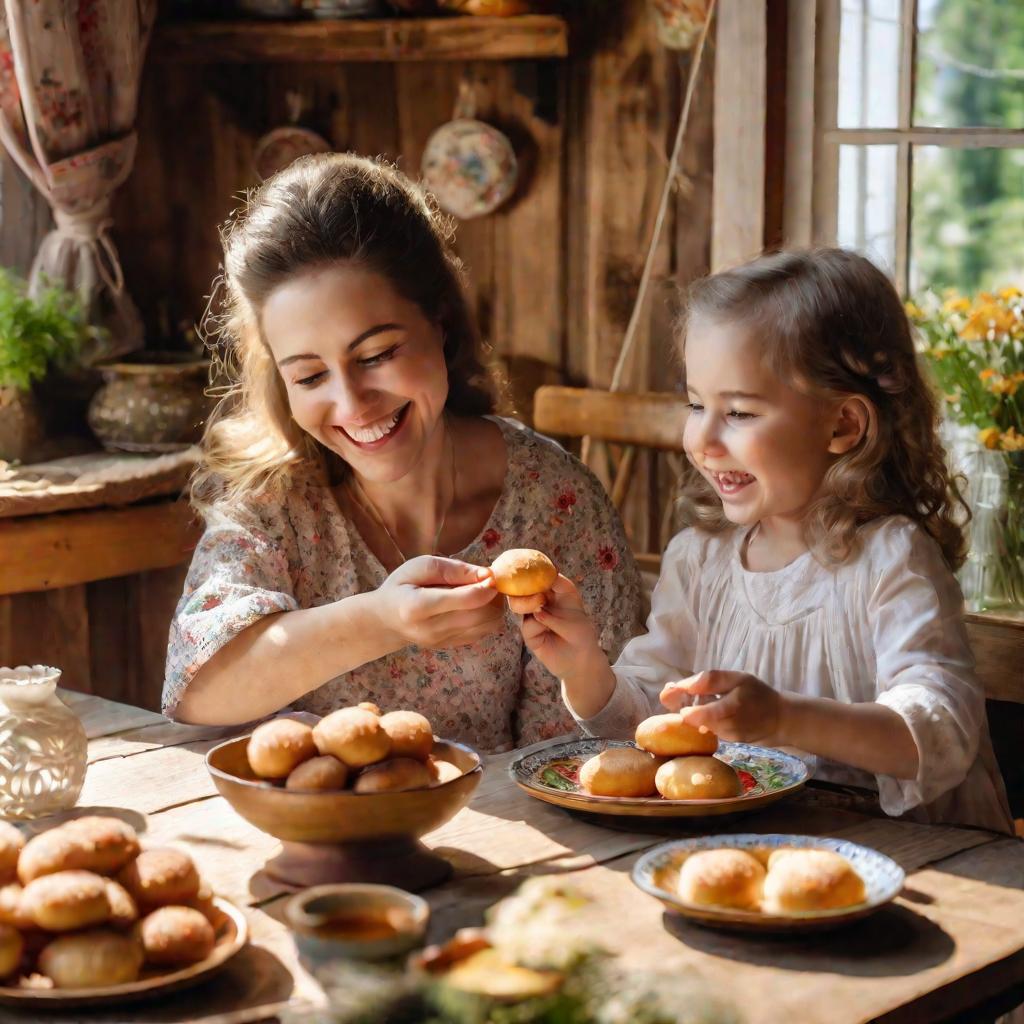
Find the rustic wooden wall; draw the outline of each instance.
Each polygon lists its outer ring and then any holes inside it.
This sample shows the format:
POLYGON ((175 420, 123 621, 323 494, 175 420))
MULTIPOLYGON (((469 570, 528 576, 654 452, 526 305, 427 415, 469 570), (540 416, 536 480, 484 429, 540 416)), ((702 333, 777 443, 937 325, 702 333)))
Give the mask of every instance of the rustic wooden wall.
MULTIPOLYGON (((251 162, 255 143, 266 131, 288 122, 287 93, 297 91, 305 103, 300 123, 326 136, 336 148, 387 157, 414 176, 429 133, 452 116, 460 81, 474 82, 478 116, 502 128, 514 142, 522 164, 522 184, 514 200, 492 216, 458 225, 457 248, 467 267, 471 299, 484 335, 510 372, 517 409, 528 420, 533 389, 541 382, 607 386, 622 342, 654 220, 689 60, 664 51, 655 39, 644 0, 621 0, 573 26, 571 56, 565 60, 339 64, 190 64, 149 60, 140 100, 138 157, 134 173, 115 199, 115 231, 128 282, 157 348, 167 327, 199 320, 220 261, 217 227, 257 179, 251 162)), ((64 667, 68 685, 150 707, 157 707, 167 628, 184 567, 43 593, 0 598, 0 662, 49 660, 64 667)), ((670 340, 670 291, 665 282, 689 279, 708 268, 712 131, 712 61, 706 60, 669 225, 658 249, 658 283, 645 314, 630 386, 665 388, 675 379, 670 340)), ((4 174, 4 217, 17 206, 21 230, 0 233, 0 261, 25 269, 49 217, 14 171, 4 174)), ((637 498, 627 509, 628 525, 640 547, 655 547, 656 523, 644 498, 665 470, 652 460, 638 477, 637 498)), ((604 477, 604 453, 595 452, 594 466, 604 477)))

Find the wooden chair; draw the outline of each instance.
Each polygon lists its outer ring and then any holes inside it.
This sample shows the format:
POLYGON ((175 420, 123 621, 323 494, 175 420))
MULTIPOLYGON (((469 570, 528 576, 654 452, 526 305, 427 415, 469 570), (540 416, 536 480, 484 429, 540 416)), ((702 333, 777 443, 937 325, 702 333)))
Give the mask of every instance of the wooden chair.
MULTIPOLYGON (((680 394, 655 392, 630 393, 563 387, 547 386, 537 389, 534 399, 534 426, 540 432, 568 438, 588 437, 622 447, 610 475, 610 494, 617 509, 622 510, 632 481, 638 453, 645 449, 682 454, 682 436, 686 412, 685 400, 680 394)), ((967 613, 966 618, 969 637, 977 659, 977 673, 985 689, 996 752, 1007 783, 1015 816, 1024 819, 1024 760, 1019 752, 1024 749, 1024 614, 967 613)), ((637 560, 648 583, 660 568, 660 552, 637 551, 637 560)), ((667 507, 671 507, 671 495, 661 495, 667 507)))

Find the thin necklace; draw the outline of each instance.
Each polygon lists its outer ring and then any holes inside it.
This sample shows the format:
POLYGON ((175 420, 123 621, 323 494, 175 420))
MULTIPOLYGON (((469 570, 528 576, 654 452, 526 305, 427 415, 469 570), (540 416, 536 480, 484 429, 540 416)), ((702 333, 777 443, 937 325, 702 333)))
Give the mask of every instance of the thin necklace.
MULTIPOLYGON (((409 558, 396 541, 378 509, 358 482, 353 472, 348 479, 349 488, 355 501, 368 513, 384 533, 399 556, 403 565, 409 558)), ((449 427, 446 422, 446 439, 450 457, 451 479, 451 494, 448 503, 441 516, 429 554, 434 555, 438 554, 438 546, 448 513, 454 503, 456 491, 456 468, 453 438, 449 427)))

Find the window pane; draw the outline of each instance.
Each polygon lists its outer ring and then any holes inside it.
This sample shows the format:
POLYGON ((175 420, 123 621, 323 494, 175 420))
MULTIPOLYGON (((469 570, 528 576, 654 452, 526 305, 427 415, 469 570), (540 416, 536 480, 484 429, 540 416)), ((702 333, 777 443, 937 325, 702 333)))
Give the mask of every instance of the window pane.
POLYGON ((896 168, 897 147, 893 145, 860 146, 842 145, 839 151, 839 175, 837 241, 839 245, 856 249, 889 273, 894 273, 895 257, 896 168))
POLYGON ((1010 284, 1024 287, 1024 149, 958 149, 929 146, 913 147, 910 276, 911 293, 930 287, 941 289, 953 286, 960 290, 996 289, 1010 284))
POLYGON ((841 14, 837 124, 839 128, 897 128, 898 84, 900 61, 900 0, 842 0, 841 14))
POLYGON ((917 67, 914 120, 917 125, 933 127, 987 127, 1017 129, 1024 128, 1024 3, 1019 0, 918 0, 917 27, 917 67))

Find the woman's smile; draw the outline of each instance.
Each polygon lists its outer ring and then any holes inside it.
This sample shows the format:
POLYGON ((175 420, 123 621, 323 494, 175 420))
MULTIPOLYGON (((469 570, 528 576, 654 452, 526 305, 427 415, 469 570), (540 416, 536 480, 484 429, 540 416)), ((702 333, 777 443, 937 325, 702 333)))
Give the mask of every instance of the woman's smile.
POLYGON ((391 413, 365 426, 357 427, 352 425, 345 427, 336 424, 333 429, 364 451, 378 450, 398 435, 406 421, 411 402, 407 402, 391 413))

